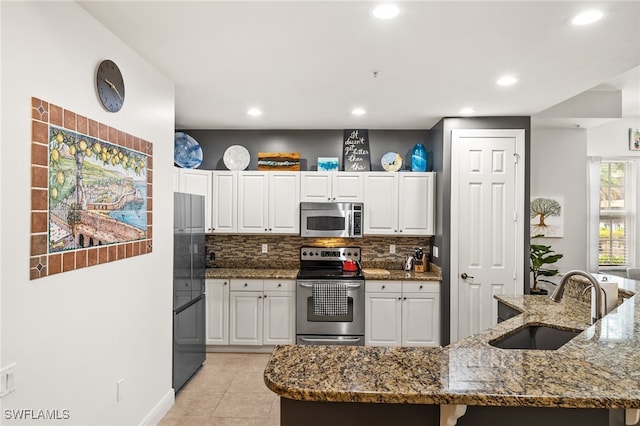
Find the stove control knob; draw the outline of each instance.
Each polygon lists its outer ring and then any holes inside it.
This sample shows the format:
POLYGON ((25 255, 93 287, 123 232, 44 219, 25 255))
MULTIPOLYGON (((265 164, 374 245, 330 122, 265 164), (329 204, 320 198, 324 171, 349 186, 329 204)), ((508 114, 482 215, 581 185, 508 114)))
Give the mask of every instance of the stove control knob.
POLYGON ((307 255, 307 252, 305 251, 303 251, 302 255, 305 256, 307 255))
POLYGON ((314 254, 315 253, 311 252, 310 251, 309 256, 313 256, 314 254))

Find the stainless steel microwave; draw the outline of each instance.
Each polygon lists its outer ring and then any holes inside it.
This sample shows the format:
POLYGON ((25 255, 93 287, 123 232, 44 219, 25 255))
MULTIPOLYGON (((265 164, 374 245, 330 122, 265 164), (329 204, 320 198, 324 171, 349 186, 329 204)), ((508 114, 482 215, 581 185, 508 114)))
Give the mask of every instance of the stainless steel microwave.
POLYGON ((301 237, 331 237, 354 238, 362 237, 363 229, 363 203, 325 203, 303 202, 300 205, 300 233, 301 237))

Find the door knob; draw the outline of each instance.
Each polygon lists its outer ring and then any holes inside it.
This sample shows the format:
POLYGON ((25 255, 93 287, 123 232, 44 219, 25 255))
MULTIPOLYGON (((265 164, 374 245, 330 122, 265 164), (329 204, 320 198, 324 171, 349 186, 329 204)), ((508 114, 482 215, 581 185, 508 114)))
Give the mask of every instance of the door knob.
POLYGON ((463 273, 459 276, 463 279, 471 278, 472 279, 475 277, 471 276, 470 277, 467 273, 463 273))

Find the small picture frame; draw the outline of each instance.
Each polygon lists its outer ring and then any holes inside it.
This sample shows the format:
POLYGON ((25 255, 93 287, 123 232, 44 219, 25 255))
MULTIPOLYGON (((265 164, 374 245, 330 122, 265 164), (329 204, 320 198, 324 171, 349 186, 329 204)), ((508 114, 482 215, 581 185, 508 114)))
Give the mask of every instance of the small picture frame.
POLYGON ((338 157, 318 157, 317 166, 318 164, 318 171, 339 171, 339 161, 338 157))
POLYGON ((632 151, 640 151, 640 128, 630 128, 629 131, 629 150, 632 151))

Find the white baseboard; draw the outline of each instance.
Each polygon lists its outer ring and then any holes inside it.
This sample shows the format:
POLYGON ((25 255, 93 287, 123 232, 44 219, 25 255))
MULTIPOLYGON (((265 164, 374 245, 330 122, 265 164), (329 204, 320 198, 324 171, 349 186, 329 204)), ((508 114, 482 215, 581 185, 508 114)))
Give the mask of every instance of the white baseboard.
POLYGON ((153 408, 145 417, 140 423, 140 426, 154 426, 158 424, 161 420, 168 412, 175 403, 175 393, 172 387, 157 404, 153 408))

